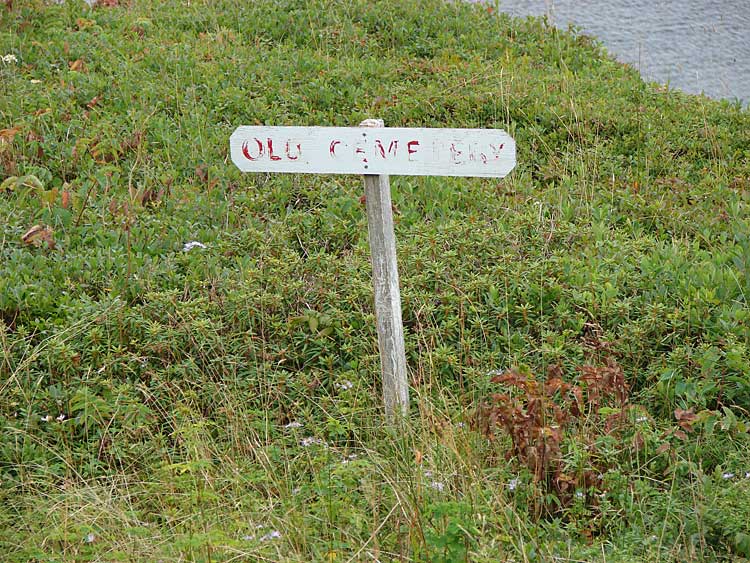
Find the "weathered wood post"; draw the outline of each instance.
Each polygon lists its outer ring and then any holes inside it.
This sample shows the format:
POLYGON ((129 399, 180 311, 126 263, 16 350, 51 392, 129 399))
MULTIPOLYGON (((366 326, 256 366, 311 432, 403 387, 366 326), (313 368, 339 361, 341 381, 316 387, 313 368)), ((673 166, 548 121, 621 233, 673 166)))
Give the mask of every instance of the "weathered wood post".
MULTIPOLYGON (((389 176, 385 175, 366 174, 364 178, 369 240, 371 256, 375 314, 376 318, 386 419, 391 422, 408 414, 409 398, 401 304, 389 176)), ((379 128, 384 127, 384 121, 375 119, 369 119, 361 122, 360 127, 379 128)))

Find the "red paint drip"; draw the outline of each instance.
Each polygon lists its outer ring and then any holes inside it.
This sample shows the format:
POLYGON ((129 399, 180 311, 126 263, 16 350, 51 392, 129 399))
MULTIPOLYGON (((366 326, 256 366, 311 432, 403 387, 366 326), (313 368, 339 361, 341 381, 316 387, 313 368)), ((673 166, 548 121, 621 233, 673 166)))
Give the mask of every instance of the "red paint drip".
POLYGON ((500 153, 504 147, 504 143, 502 143, 497 146, 490 144, 490 147, 493 153, 495 161, 496 159, 497 161, 500 157, 500 153))
POLYGON ((463 151, 458 150, 455 145, 455 143, 451 143, 450 148, 451 156, 451 160, 454 162, 458 163, 458 157, 463 154, 463 151))
MULTIPOLYGON (((365 150, 363 148, 359 147, 357 147, 355 151, 355 154, 366 154, 365 150)), ((362 159, 363 164, 364 163, 367 163, 368 161, 366 157, 362 159)))

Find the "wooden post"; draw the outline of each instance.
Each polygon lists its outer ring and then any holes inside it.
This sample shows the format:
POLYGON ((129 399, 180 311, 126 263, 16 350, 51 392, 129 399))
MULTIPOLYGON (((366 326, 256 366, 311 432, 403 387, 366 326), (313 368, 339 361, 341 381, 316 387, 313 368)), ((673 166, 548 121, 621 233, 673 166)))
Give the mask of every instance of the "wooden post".
MULTIPOLYGON (((388 175, 368 175, 364 176, 367 215, 374 290, 374 298, 386 419, 391 422, 408 414, 409 397, 397 260, 389 179, 388 175)), ((361 122, 360 127, 384 127, 383 120, 369 119, 361 122)))

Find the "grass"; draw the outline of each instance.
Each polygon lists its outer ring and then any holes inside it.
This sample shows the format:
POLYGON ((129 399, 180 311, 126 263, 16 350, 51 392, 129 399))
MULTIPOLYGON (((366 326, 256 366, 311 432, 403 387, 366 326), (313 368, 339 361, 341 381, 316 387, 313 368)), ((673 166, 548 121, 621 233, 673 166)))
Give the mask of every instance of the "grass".
POLYGON ((425 0, 228 2, 134 0, 123 7, 17 0, 0 9, 0 455, 0 560, 9 562, 150 561, 742 561, 750 557, 749 353, 750 228, 750 113, 736 104, 687 95, 642 81, 633 69, 615 62, 591 38, 547 27, 543 21, 510 19, 491 7, 425 0), (375 116, 392 126, 504 128, 518 141, 518 166, 506 180, 392 177, 412 402, 409 420, 397 429, 384 427, 361 177, 241 174, 228 161, 228 137, 238 125, 353 125, 375 116))

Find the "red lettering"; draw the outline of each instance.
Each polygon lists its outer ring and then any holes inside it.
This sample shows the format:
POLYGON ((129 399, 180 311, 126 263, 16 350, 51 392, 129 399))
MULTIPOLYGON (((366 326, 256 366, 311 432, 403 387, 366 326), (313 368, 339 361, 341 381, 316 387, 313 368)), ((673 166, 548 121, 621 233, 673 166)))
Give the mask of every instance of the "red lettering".
POLYGON ((502 143, 498 145, 497 146, 492 144, 489 145, 491 150, 493 154, 494 159, 497 160, 500 158, 500 153, 505 145, 502 143))
POLYGON ((337 140, 333 140, 330 144, 329 149, 329 153, 331 157, 335 157, 336 156, 335 151, 336 145, 341 144, 341 141, 337 140))
POLYGON ((417 151, 416 147, 420 145, 419 141, 414 140, 407 143, 407 151, 409 156, 408 157, 411 162, 412 160, 411 155, 416 153, 417 151))
POLYGON ((379 138, 375 140, 376 149, 377 153, 379 153, 381 157, 385 159, 389 155, 396 156, 398 145, 398 140, 394 140, 390 142, 387 152, 383 143, 379 138))
POLYGON ((463 153, 463 151, 458 150, 456 147, 455 143, 451 143, 450 147, 451 159, 454 163, 460 163, 460 158, 463 153))
MULTIPOLYGON (((366 151, 361 146, 357 146, 355 150, 355 155, 357 154, 366 155, 366 151)), ((363 164, 368 162, 368 161, 365 155, 362 159, 363 164)))
POLYGON ((376 145, 376 148, 380 154, 382 158, 385 158, 385 149, 381 141, 379 139, 375 141, 376 145))
POLYGON ((263 144, 259 139, 255 138, 254 140, 258 147, 258 153, 256 156, 252 156, 248 145, 248 141, 245 141, 242 145, 242 152, 245 157, 249 160, 253 161, 257 160, 263 156, 264 149, 263 144))
POLYGON ((286 155, 289 160, 297 160, 299 157, 301 153, 301 145, 299 142, 296 146, 297 150, 297 154, 293 157, 290 153, 290 141, 286 141, 286 155))
POLYGON ((271 138, 268 138, 267 143, 269 152, 269 156, 272 161, 277 161, 281 160, 281 157, 277 155, 274 155, 273 150, 273 143, 271 138))

